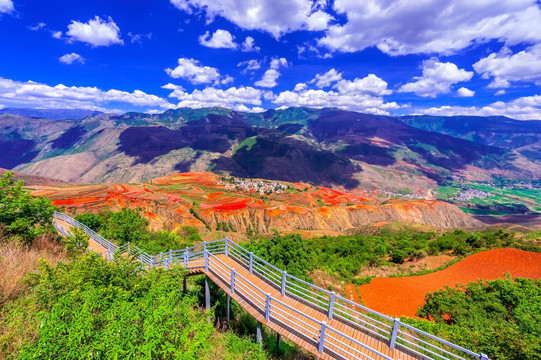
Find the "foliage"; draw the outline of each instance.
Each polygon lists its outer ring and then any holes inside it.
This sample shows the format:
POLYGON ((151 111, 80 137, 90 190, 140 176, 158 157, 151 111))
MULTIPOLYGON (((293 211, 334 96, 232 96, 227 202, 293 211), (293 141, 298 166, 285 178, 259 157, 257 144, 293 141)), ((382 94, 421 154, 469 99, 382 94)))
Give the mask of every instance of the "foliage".
POLYGON ((203 241, 196 228, 189 226, 182 227, 178 234, 165 231, 152 232, 148 230, 149 222, 139 214, 136 210, 128 209, 124 209, 119 212, 103 211, 97 214, 91 213, 76 214, 75 219, 86 225, 106 238, 120 245, 125 244, 129 242, 134 245, 151 254, 156 254, 170 250, 175 250, 192 246, 203 241))
POLYGON ((125 208, 118 212, 109 212, 105 218, 104 224, 102 232, 104 237, 110 240, 115 241, 119 246, 127 243, 145 243, 151 238, 146 229, 149 224, 148 220, 144 218, 135 210, 125 208))
POLYGON ((406 320, 409 322, 469 349, 487 354, 492 359, 541 359, 541 280, 534 280, 522 278, 507 279, 472 282, 466 285, 462 285, 457 289, 447 287, 434 293, 426 295, 426 304, 419 309, 416 315, 434 321, 426 321, 406 320))
POLYGON ((83 228, 71 227, 70 230, 71 235, 62 238, 66 246, 67 250, 73 253, 84 252, 88 248, 89 240, 89 235, 85 232, 83 228))
POLYGON ((196 309, 197 300, 194 294, 183 294, 182 287, 178 286, 183 276, 182 268, 174 268, 169 271, 153 269, 143 275, 139 265, 131 259, 117 258, 117 264, 104 261, 91 253, 68 264, 59 264, 55 269, 44 262, 40 274, 35 276, 35 291, 24 299, 24 306, 12 306, 6 320, 18 321, 21 314, 32 308, 36 333, 34 341, 27 339, 12 356, 22 359, 39 358, 73 358, 210 359, 218 356, 225 359, 264 359, 265 355, 255 343, 230 333, 223 336, 215 332, 212 325, 206 322, 207 314, 196 309))
POLYGON ((45 233, 52 229, 52 218, 55 208, 51 205, 51 201, 42 197, 32 197, 29 192, 23 189, 23 182, 21 181, 15 183, 12 178, 13 172, 6 172, 0 179, 0 225, 3 225, 5 233, 9 237, 17 237, 27 243, 31 243, 38 235, 45 233))
POLYGON ((422 258, 429 254, 436 255, 441 253, 452 252, 456 255, 468 254, 479 250, 513 246, 523 248, 524 244, 511 233, 500 229, 475 233, 468 233, 462 230, 455 230, 447 232, 438 236, 433 232, 414 233, 410 231, 401 231, 394 234, 387 230, 382 230, 380 235, 356 235, 302 239, 297 233, 283 236, 276 234, 271 238, 252 241, 248 244, 248 248, 263 259, 297 277, 308 279, 308 274, 316 268, 337 276, 343 280, 350 282, 354 279, 363 266, 372 266, 392 263, 401 264, 409 258, 422 258))
POLYGON ((259 242, 252 241, 247 245, 247 249, 254 252, 254 254, 264 259, 273 265, 288 272, 288 274, 301 278, 308 279, 308 271, 312 271, 314 267, 311 261, 310 252, 306 252, 306 243, 299 234, 291 234, 293 235, 282 236, 276 235, 272 238, 260 240, 259 242))
POLYGON ((75 215, 74 219, 84 224, 94 231, 99 232, 103 227, 104 226, 103 221, 103 217, 98 214, 92 213, 81 213, 83 214, 79 214, 75 215))

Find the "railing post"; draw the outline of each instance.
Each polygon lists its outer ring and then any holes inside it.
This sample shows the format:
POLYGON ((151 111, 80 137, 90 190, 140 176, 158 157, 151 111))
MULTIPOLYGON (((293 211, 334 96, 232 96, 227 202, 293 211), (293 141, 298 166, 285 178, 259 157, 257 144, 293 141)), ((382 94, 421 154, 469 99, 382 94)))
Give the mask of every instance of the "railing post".
POLYGON ((151 269, 154 265, 154 259, 152 255, 150 258, 149 265, 151 269))
POLYGON ((253 252, 250 252, 249 257, 249 273, 252 274, 253 274, 253 252))
POLYGON ((107 258, 110 262, 111 260, 111 256, 110 247, 108 247, 107 250, 107 258))
POLYGON ((486 354, 482 353, 481 353, 479 357, 480 360, 489 360, 489 358, 486 354))
POLYGON ((205 272, 208 272, 209 266, 209 261, 208 252, 205 247, 204 253, 205 265, 205 272))
POLYGON ((286 280, 287 272, 285 271, 282 272, 282 277, 281 292, 282 296, 285 296, 286 288, 286 280))
POLYGON ((229 256, 229 240, 226 236, 225 241, 225 256, 229 256))
POLYGON ((319 345, 318 350, 320 354, 322 354, 324 349, 324 344, 326 328, 326 323, 327 322, 323 321, 321 323, 321 329, 320 334, 319 345))
POLYGON ((400 321, 397 317, 396 319, 395 317, 393 327, 392 334, 389 347, 391 348, 389 349, 394 349, 395 347, 397 336, 398 331, 400 323, 400 321))
POLYGON ((139 260, 141 264, 142 269, 144 270, 144 267, 143 256, 141 253, 139 256, 139 260))
POLYGON ((234 294, 235 292, 235 270, 233 267, 231 270, 231 293, 234 294))
POLYGON ((270 309, 271 295, 272 294, 268 293, 266 295, 266 303, 265 318, 267 322, 270 320, 270 309))
POLYGON ((169 270, 169 259, 166 258, 165 261, 165 270, 169 270))
POLYGON ((171 248, 169 251, 169 261, 172 265, 173 261, 173 256, 171 248))
POLYGON ((335 301, 335 297, 336 295, 334 291, 332 291, 331 294, 329 309, 328 318, 332 320, 333 319, 334 305, 335 301))
POLYGON ((188 248, 187 246, 184 254, 184 266, 187 270, 188 266, 188 259, 189 253, 188 248))

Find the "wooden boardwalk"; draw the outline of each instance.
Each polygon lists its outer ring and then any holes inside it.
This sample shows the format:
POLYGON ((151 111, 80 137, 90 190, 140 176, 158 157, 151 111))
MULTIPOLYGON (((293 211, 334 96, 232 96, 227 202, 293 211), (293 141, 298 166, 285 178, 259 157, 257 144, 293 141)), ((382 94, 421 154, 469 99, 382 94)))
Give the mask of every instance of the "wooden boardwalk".
MULTIPOLYGON (((321 359, 398 359, 402 360, 425 359, 488 359, 483 354, 479 355, 399 322, 383 323, 391 319, 373 311, 374 317, 361 305, 349 302, 337 304, 333 293, 328 305, 318 306, 317 296, 324 297, 312 291, 319 288, 311 286, 302 287, 302 281, 291 276, 267 263, 267 269, 262 266, 266 263, 258 258, 259 264, 254 260, 255 256, 227 239, 225 241, 198 245, 188 250, 170 251, 150 258, 148 265, 167 268, 173 264, 180 264, 187 267, 189 274, 204 274, 215 283, 259 322, 321 359), (432 340, 439 340, 438 347, 426 344, 432 340), (457 349, 463 351, 458 356, 450 352, 457 349), (341 314, 333 316, 333 309, 341 314), (293 280, 301 281, 295 284, 293 280)), ((110 249, 111 245, 104 246, 101 238, 96 241, 91 238, 89 242, 89 249, 103 257, 111 259, 110 249)), ((71 225, 66 221, 56 218, 56 226, 69 230, 71 225)), ((336 295, 337 300, 346 300, 336 295)))

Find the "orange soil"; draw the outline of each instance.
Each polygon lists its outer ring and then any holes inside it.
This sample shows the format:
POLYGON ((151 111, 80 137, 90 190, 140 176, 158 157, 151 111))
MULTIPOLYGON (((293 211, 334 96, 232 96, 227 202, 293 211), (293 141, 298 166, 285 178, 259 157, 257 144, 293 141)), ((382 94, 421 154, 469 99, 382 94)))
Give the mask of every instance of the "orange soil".
POLYGON ((348 299, 351 295, 359 302, 357 290, 366 306, 390 316, 407 316, 414 317, 418 307, 423 305, 425 295, 438 290, 446 286, 454 286, 458 283, 467 283, 478 279, 491 280, 503 277, 505 273, 509 273, 512 277, 523 277, 535 279, 541 278, 541 253, 534 253, 509 248, 485 251, 469 256, 457 263, 441 271, 420 276, 393 278, 373 278, 370 284, 362 285, 355 289, 351 283, 346 288, 348 299))

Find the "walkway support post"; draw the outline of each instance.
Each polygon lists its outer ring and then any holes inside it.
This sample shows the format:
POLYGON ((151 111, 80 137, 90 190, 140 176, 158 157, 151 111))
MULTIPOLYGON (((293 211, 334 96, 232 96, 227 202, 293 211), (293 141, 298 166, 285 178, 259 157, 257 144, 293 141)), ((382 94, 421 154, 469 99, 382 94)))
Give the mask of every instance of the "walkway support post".
POLYGON ((397 318, 395 318, 394 321, 392 333, 389 347, 391 348, 389 349, 394 349, 395 347, 398 330, 400 324, 400 320, 397 318))
POLYGON ((187 277, 188 276, 184 275, 183 280, 183 293, 185 294, 187 291, 187 277))
POLYGON ((261 330, 262 325, 261 322, 257 321, 256 339, 260 346, 262 346, 262 328, 261 330))
POLYGON ((329 310, 328 317, 331 321, 333 318, 334 305, 336 293, 333 291, 332 290, 330 299, 329 310))
POLYGON ((205 267, 205 272, 208 272, 209 266, 209 260, 208 256, 207 245, 205 241, 204 243, 204 251, 205 267))
POLYGON ((230 295, 228 294, 226 294, 226 317, 228 328, 230 325, 230 295))
POLYGON ((285 271, 282 272, 282 277, 281 292, 282 296, 285 296, 286 286, 286 280, 287 272, 285 271))
MULTIPOLYGON (((208 275, 205 275, 205 294, 206 310, 209 311, 210 311, 210 295, 209 280, 208 275)), ((211 320, 211 318, 209 315, 207 318, 208 323, 210 324, 211 320)))
POLYGON ((266 295, 266 303, 265 318, 267 322, 270 320, 270 309, 271 295, 272 294, 268 293, 266 295))
POLYGON ((326 327, 326 322, 324 321, 321 322, 321 327, 319 343, 318 350, 320 354, 322 354, 324 349, 324 343, 326 327))
POLYGON ((234 268, 232 268, 231 271, 231 293, 234 294, 235 292, 235 277, 236 273, 234 268))
POLYGON ((249 273, 252 274, 253 274, 253 252, 250 252, 249 261, 249 273))
POLYGON ((282 337, 280 333, 277 333, 277 341, 276 339, 278 349, 280 348, 281 344, 281 339, 282 337))

